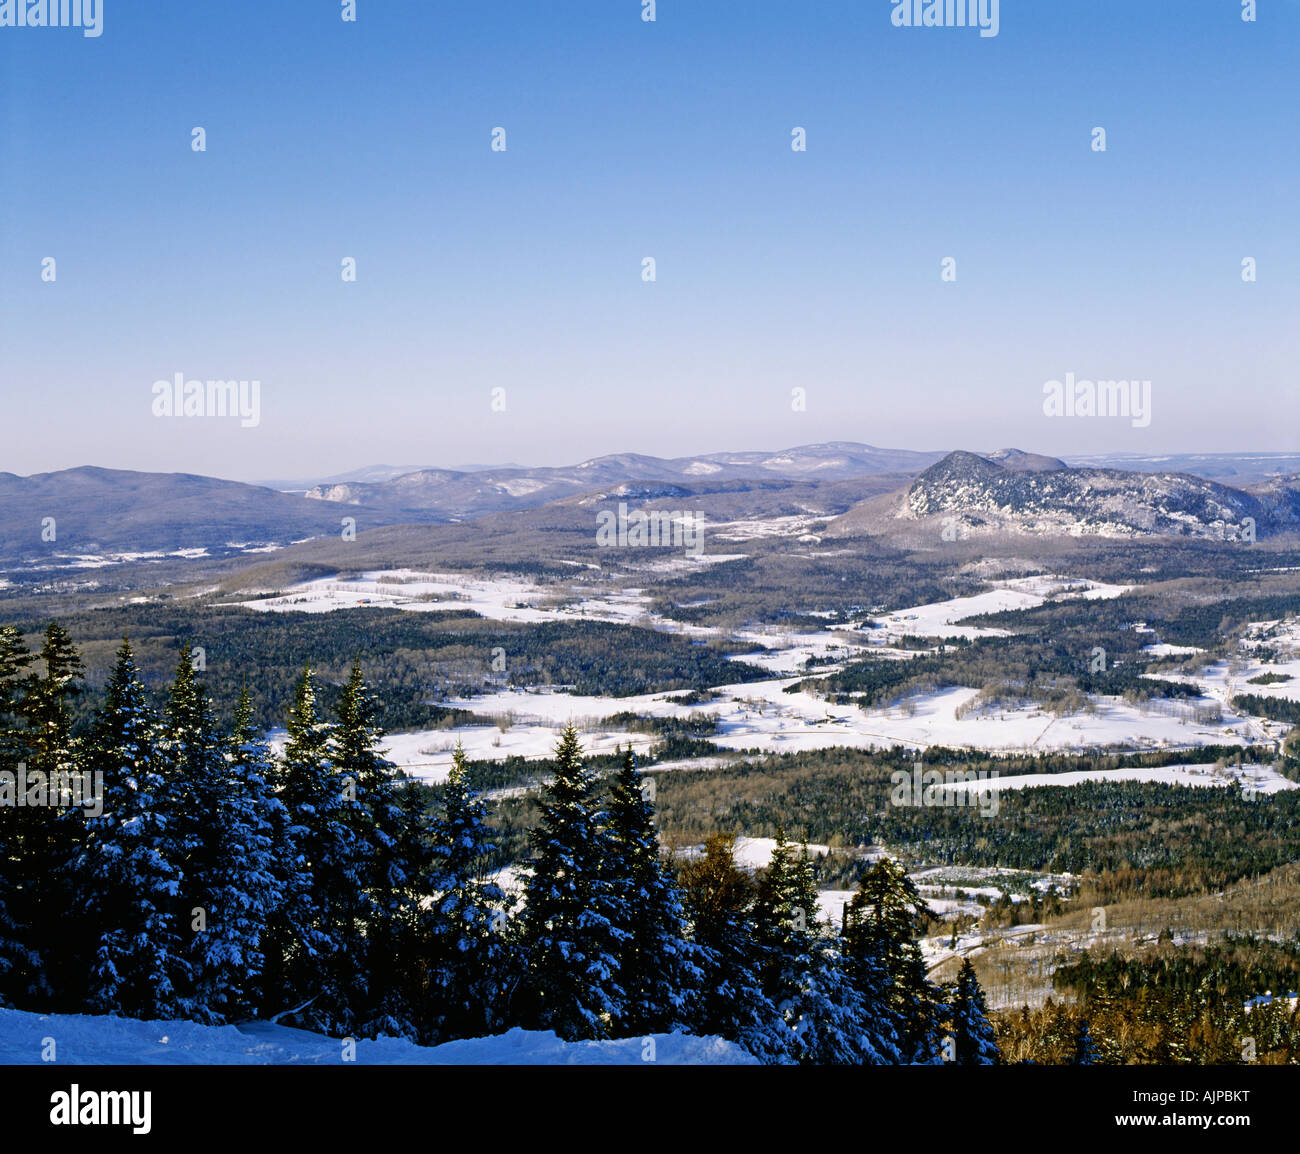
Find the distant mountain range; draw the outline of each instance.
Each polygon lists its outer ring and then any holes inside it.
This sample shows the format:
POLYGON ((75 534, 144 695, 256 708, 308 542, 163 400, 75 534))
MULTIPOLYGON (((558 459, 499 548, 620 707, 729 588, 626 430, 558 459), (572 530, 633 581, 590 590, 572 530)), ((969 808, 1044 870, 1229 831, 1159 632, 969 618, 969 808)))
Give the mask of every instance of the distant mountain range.
MULTIPOLYGON (((524 466, 511 463, 413 466, 373 465, 338 474, 310 479, 260 481, 261 486, 292 492, 312 491, 318 496, 329 489, 390 482, 416 474, 469 483, 472 474, 479 483, 505 485, 521 479, 560 484, 569 477, 580 490, 595 474, 619 479, 696 479, 707 475, 729 480, 744 476, 777 476, 788 479, 850 479, 887 473, 916 473, 944 458, 947 452, 885 449, 855 442, 834 442, 769 452, 758 451, 713 453, 694 457, 664 458, 632 453, 601 456, 577 465, 556 467, 524 466)), ((1010 449, 979 453, 985 458, 1021 468, 1049 467, 1110 468, 1142 472, 1181 472, 1244 486, 1274 477, 1300 474, 1300 453, 1243 453, 1143 455, 1124 453, 1099 454, 1058 459, 1010 449)), ((404 488, 412 492, 422 484, 413 480, 404 488)))
POLYGON ((380 510, 388 517, 414 517, 419 519, 462 520, 507 510, 534 507, 594 490, 632 483, 679 484, 773 478, 804 481, 839 481, 890 473, 913 475, 941 458, 943 453, 882 449, 856 443, 837 442, 772 452, 727 452, 671 459, 632 453, 606 455, 565 467, 506 467, 469 472, 444 469, 425 469, 374 482, 357 481, 320 484, 305 491, 309 498, 380 510))
POLYGON ((528 509, 544 520, 548 505, 563 519, 593 500, 699 499, 699 506, 732 518, 823 510, 834 534, 881 533, 894 536, 946 515, 968 530, 1112 536, 1170 534, 1229 539, 1253 516, 1260 534, 1300 528, 1296 478, 1275 473, 1300 459, 1274 453, 1193 458, 1206 469, 1255 479, 1237 486, 1174 469, 1150 470, 1157 458, 1131 458, 1132 469, 1080 465, 1012 448, 980 455, 884 449, 852 442, 834 442, 771 452, 724 452, 670 459, 631 453, 607 455, 565 467, 404 470, 395 466, 375 466, 295 493, 208 477, 83 467, 27 477, 0 472, 0 562, 25 566, 92 565, 95 559, 204 550, 212 557, 276 548, 304 538, 338 535, 345 518, 355 519, 357 531, 395 524, 446 524, 528 509))
MULTIPOLYGON (((318 486, 357 482, 364 483, 388 481, 403 475, 423 471, 437 470, 435 466, 425 465, 413 465, 397 466, 380 464, 363 467, 331 476, 302 479, 270 479, 253 482, 261 486, 288 492, 301 492, 318 486)), ((449 471, 457 473, 469 473, 495 469, 522 469, 526 467, 513 464, 487 465, 470 463, 451 466, 449 471)))

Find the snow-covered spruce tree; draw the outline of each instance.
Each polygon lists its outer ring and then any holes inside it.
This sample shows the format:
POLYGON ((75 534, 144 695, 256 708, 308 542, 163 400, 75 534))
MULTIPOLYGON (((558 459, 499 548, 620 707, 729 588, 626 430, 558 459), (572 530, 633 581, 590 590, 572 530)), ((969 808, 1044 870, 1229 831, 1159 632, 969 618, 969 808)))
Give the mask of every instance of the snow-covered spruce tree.
MULTIPOLYGON (((184 645, 167 703, 161 746, 164 776, 175 795, 184 855, 182 866, 185 883, 177 915, 186 937, 193 978, 191 1017, 205 1024, 220 1024, 246 1015, 253 1010, 264 961, 259 938, 274 893, 268 801, 262 772, 255 768, 251 777, 237 755, 232 756, 231 739, 221 731, 206 691, 194 673, 192 650, 184 645)), ((249 724, 247 696, 241 699, 241 728, 249 724)))
POLYGON ((761 974, 762 952, 756 941, 752 913, 755 894, 754 878, 734 862, 734 837, 719 833, 708 838, 702 855, 684 861, 678 873, 693 941, 700 950, 704 978, 692 1006, 694 1034, 719 1035, 746 1048, 753 1055, 766 1063, 783 1064, 795 1061, 796 1043, 780 1012, 764 992, 761 974))
POLYGON ((797 862, 781 828, 770 864, 759 884, 756 905, 757 936, 764 953, 764 987, 793 1034, 798 1060, 810 1064, 885 1064, 897 1060, 890 1038, 880 1038, 868 1018, 866 1001, 848 979, 837 943, 825 934, 819 920, 815 874, 805 845, 797 862))
MULTIPOLYGON (((871 1002, 853 981, 841 936, 815 918, 808 965, 797 1005, 797 1033, 804 1061, 816 1064, 892 1065, 900 1063, 897 1032, 888 1018, 879 1019, 871 1002)), ((795 866, 799 907, 814 912, 818 909, 815 874, 805 842, 795 866)))
POLYGON ((764 991, 789 1025, 800 973, 806 965, 809 934, 809 918, 815 911, 807 907, 793 859, 792 848, 782 827, 778 827, 776 842, 771 857, 758 882, 754 905, 755 938, 761 959, 760 972, 764 991))
POLYGON ((255 877, 258 884, 246 895, 253 901, 238 904, 237 920, 256 928, 260 967, 256 975, 250 975, 241 988, 251 1014, 259 1014, 266 1006, 266 931, 282 904, 288 873, 277 855, 288 821, 287 809, 275 794, 276 769, 265 736, 255 719, 252 695, 245 684, 237 701, 228 749, 229 771, 234 799, 235 829, 246 829, 250 850, 262 852, 260 876, 255 877))
POLYGON ((484 877, 484 868, 493 848, 483 800, 468 786, 469 765, 460 742, 454 751, 451 775, 439 793, 429 836, 432 860, 426 887, 432 899, 420 919, 420 938, 427 976, 424 1008, 425 1035, 431 1043, 496 1033, 506 1026, 512 974, 513 951, 507 930, 509 905, 501 888, 484 877))
POLYGON ((398 787, 396 796, 400 814, 394 853, 399 872, 409 880, 389 895, 387 913, 371 927, 372 988, 375 998, 370 1018, 365 1025, 365 1035, 408 1036, 424 1043, 431 1041, 425 1018, 429 1000, 427 994, 430 976, 422 938, 422 921, 430 900, 428 881, 433 862, 430 837, 434 791, 422 782, 408 779, 398 787))
POLYGON ((542 789, 540 821, 531 838, 535 853, 525 891, 525 946, 528 954, 526 1019, 538 1028, 552 1030, 565 1041, 608 1037, 612 1023, 622 1014, 624 994, 617 975, 618 954, 627 932, 618 927, 617 897, 602 865, 610 850, 604 827, 606 816, 598 801, 599 779, 584 763, 576 731, 570 724, 557 745, 554 781, 542 789))
POLYGON ((54 621, 46 629, 39 659, 45 671, 29 678, 27 692, 23 700, 23 711, 26 719, 29 754, 28 769, 49 773, 70 767, 74 759, 71 706, 72 699, 82 691, 83 669, 80 655, 67 632, 54 621))
POLYGON ((416 908, 415 886, 420 864, 405 857, 407 814, 403 806, 404 777, 380 751, 385 734, 377 723, 379 705, 366 684, 359 660, 354 660, 349 679, 340 696, 332 745, 335 770, 344 783, 347 816, 355 842, 351 884, 355 889, 339 922, 343 941, 341 980, 366 993, 355 1006, 362 1035, 414 1036, 414 1008, 407 998, 401 977, 404 930, 416 908))
POLYGON ((290 867, 284 887, 284 900, 269 928, 267 950, 270 1005, 282 1012, 292 1010, 302 1027, 339 1035, 356 1031, 355 1008, 366 992, 345 986, 341 978, 349 969, 339 956, 347 939, 339 923, 353 909, 357 894, 346 891, 356 884, 358 850, 350 809, 349 786, 336 771, 332 759, 332 727, 320 715, 314 675, 307 667, 296 686, 294 703, 287 719, 287 740, 277 768, 278 797, 287 811, 288 823, 281 836, 290 867))
MULTIPOLYGON (((0 1007, 13 1006, 15 998, 22 1000, 40 966, 40 956, 29 941, 19 917, 20 894, 17 887, 21 862, 16 802, 15 798, 0 798, 0 1007)), ((0 626, 0 770, 16 772, 18 764, 27 761, 25 735, 19 727, 22 707, 21 688, 26 668, 32 659, 19 630, 12 626, 0 626)))
POLYGON ((928 979, 918 940, 927 910, 915 886, 900 865, 885 856, 864 873, 846 912, 844 943, 856 984, 869 1002, 869 1013, 897 1032, 902 1060, 909 1064, 935 1064, 943 1061, 942 994, 928 979))
POLYGON ((645 793, 635 757, 629 745, 610 789, 608 829, 609 851, 604 867, 616 894, 617 925, 626 935, 618 947, 618 974, 626 999, 615 1029, 622 1036, 632 1036, 686 1029, 690 1019, 690 999, 704 978, 698 950, 687 938, 681 893, 662 860, 650 802, 645 793))
POLYGON ((69 634, 54 621, 45 630, 36 674, 28 676, 21 707, 25 724, 25 752, 29 783, 43 780, 49 793, 50 805, 20 808, 14 816, 18 858, 14 876, 15 917, 25 927, 29 946, 40 954, 39 969, 27 971, 24 983, 29 995, 51 1010, 71 1010, 80 1000, 75 960, 80 924, 68 914, 76 900, 68 870, 82 843, 84 810, 58 806, 55 796, 67 776, 82 769, 80 743, 73 737, 72 702, 83 690, 83 661, 69 634))
POLYGON ((362 1036, 416 1037, 420 1006, 412 987, 412 960, 420 909, 420 881, 429 858, 424 839, 426 789, 405 777, 382 753, 383 731, 377 720, 380 707, 368 687, 358 658, 339 699, 333 746, 334 768, 343 782, 348 805, 346 810, 355 839, 356 894, 341 923, 348 942, 341 957, 348 972, 364 966, 349 979, 366 992, 356 1008, 362 1036))
POLYGON ((161 773, 158 722, 148 704, 129 642, 124 640, 106 684, 104 706, 95 723, 89 767, 103 773, 103 813, 85 820, 86 834, 72 871, 81 897, 81 923, 88 932, 84 1008, 93 1013, 109 1013, 149 1020, 188 1016, 191 1008, 184 993, 192 983, 185 942, 175 912, 183 884, 176 793, 169 789, 161 773))
POLYGON ((951 1022, 955 1063, 963 1065, 992 1065, 998 1063, 999 1055, 995 1032, 988 1018, 984 992, 980 986, 974 968, 969 959, 963 959, 953 993, 951 1005, 951 1022))

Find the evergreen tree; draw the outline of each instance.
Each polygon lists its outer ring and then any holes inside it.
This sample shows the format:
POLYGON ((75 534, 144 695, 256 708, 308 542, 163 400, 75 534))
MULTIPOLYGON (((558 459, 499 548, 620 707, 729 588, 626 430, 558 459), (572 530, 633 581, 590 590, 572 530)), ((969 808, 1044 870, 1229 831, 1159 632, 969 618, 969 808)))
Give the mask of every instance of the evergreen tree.
POLYGON ((410 1036, 426 1044, 435 1040, 429 1024, 431 1005, 430 989, 435 975, 429 961, 429 949, 424 937, 424 922, 432 907, 429 879, 434 863, 431 834, 434 791, 422 782, 410 780, 398 787, 396 798, 401 813, 394 855, 406 882, 391 894, 388 912, 374 924, 371 956, 379 959, 372 981, 379 997, 366 1028, 369 1034, 410 1036))
POLYGON ((453 754, 453 766, 449 779, 440 792, 430 835, 433 863, 427 886, 433 900, 421 921, 421 936, 428 967, 426 1018, 427 1039, 434 1042, 493 1034, 505 1026, 512 957, 506 930, 508 905, 502 889, 483 875, 492 850, 484 802, 468 785, 469 764, 459 742, 453 754))
POLYGON ((988 1019, 984 993, 979 984, 974 968, 969 959, 963 959, 955 986, 951 1009, 951 1018, 955 1063, 963 1065, 992 1065, 997 1063, 999 1054, 995 1033, 988 1019))
POLYGON ((20 630, 12 626, 0 626, 0 767, 14 771, 17 762, 27 758, 27 741, 20 719, 26 710, 22 691, 26 681, 26 670, 33 659, 20 630))
MULTIPOLYGON (((19 822, 16 795, 12 797, 0 797, 0 1007, 12 1005, 15 997, 21 1000, 40 967, 40 956, 20 919, 21 894, 19 888, 22 866, 19 822)), ((27 757, 25 735, 19 726, 24 704, 21 693, 26 668, 32 659, 19 630, 11 626, 0 626, 0 770, 16 773, 19 763, 25 763, 27 757)))
POLYGON ((47 626, 39 658, 45 673, 29 677, 27 692, 23 702, 28 734, 29 769, 51 774, 72 769, 75 758, 72 733, 72 700, 81 692, 84 673, 80 655, 67 632, 54 621, 47 626))
POLYGON ((167 787, 160 770, 158 722, 149 707, 129 642, 124 641, 106 685, 104 707, 98 716, 93 736, 91 766, 103 774, 103 813, 85 819, 86 833, 73 872, 84 899, 84 925, 89 931, 85 1003, 89 1011, 149 1019, 164 1019, 187 1015, 191 1007, 184 994, 192 976, 175 912, 183 881, 172 831, 179 825, 174 795, 167 787))
MULTIPOLYGON (((264 961, 260 943, 262 925, 269 911, 275 881, 271 872, 271 831, 265 783, 260 767, 247 774, 248 764, 231 751, 231 739, 221 732, 207 694, 195 675, 191 649, 185 645, 168 699, 162 744, 165 777, 176 800, 185 885, 177 919, 189 932, 189 955, 194 979, 192 1017, 206 1024, 218 1024, 246 1014, 253 1008, 264 961)), ((247 693, 241 698, 239 728, 246 729, 251 722, 247 693)))
POLYGON ((24 928, 29 950, 40 958, 36 969, 26 967, 18 980, 23 996, 41 998, 48 1009, 69 1009, 79 996, 75 975, 76 936, 81 928, 65 914, 77 900, 69 870, 84 837, 83 810, 60 805, 74 775, 82 769, 79 744, 73 734, 73 701, 83 690, 82 660, 68 633, 53 621, 46 628, 39 656, 40 673, 27 676, 21 708, 25 726, 22 742, 29 786, 44 783, 48 805, 19 807, 13 815, 13 849, 16 859, 11 892, 14 900, 13 919, 24 928))
POLYGON ((343 980, 352 967, 340 956, 349 938, 340 925, 341 911, 351 911, 356 896, 345 891, 356 879, 357 842, 350 814, 351 790, 332 762, 332 727, 320 716, 314 674, 306 668, 296 687, 294 704, 287 720, 287 739, 277 772, 278 797, 286 809, 288 825, 279 834, 289 869, 283 892, 284 900, 269 928, 268 998, 284 1012, 293 1010, 301 1026, 327 1033, 352 1034, 356 1027, 355 1008, 366 992, 346 987, 343 980))
POLYGON ((894 1034, 873 1019, 869 1002, 850 980, 840 943, 818 933, 808 942, 806 966, 794 1004, 793 1025, 802 1062, 821 1065, 877 1065, 898 1064, 898 1053, 894 1034))
POLYGON ((884 1064, 896 1059, 892 1036, 880 1035, 869 1019, 867 1001, 849 980, 838 945, 823 934, 818 917, 818 895, 814 871, 805 844, 796 862, 784 830, 780 828, 770 864, 759 885, 756 906, 757 936, 764 953, 765 990, 793 1035, 799 1060, 812 1064, 884 1064))
POLYGON ((781 1014, 764 991, 762 979, 763 952, 756 940, 752 913, 757 889, 751 876, 734 862, 734 838, 720 833, 709 837, 701 856, 683 862, 679 875, 694 942, 700 950, 704 977, 692 1007, 695 1034, 717 1034, 740 1045, 764 1062, 783 1064, 795 1060, 797 1045, 781 1014))
POLYGON ((792 849, 783 828, 778 827, 777 839, 768 865, 758 883, 754 907, 755 937, 762 958, 760 971, 765 992, 789 1024, 799 986, 801 970, 806 966, 809 940, 809 917, 815 914, 815 893, 810 900, 792 856, 792 849))
POLYGON ((332 743, 332 761, 344 787, 345 815, 353 838, 349 857, 339 863, 346 876, 342 896, 345 904, 338 917, 342 970, 340 982, 359 992, 356 1008, 363 1034, 400 1036, 414 1033, 413 1007, 401 997, 398 944, 403 920, 410 916, 418 864, 403 860, 401 853, 406 815, 401 802, 402 777, 395 765, 382 755, 383 730, 377 724, 379 706, 366 685, 359 660, 354 660, 348 681, 340 697, 332 743))
POLYGON ((1088 1020, 1084 1018, 1079 1021, 1075 1037, 1072 1056, 1070 1064, 1075 1065, 1088 1065, 1095 1064, 1097 1060, 1097 1053, 1088 1020))
POLYGON ((259 972, 248 975, 239 991, 236 1006, 247 1000, 249 1012, 258 1013, 266 1006, 267 930, 283 903, 288 874, 278 855, 288 823, 287 809, 273 791, 277 772, 265 737, 255 721, 252 696, 245 684, 237 701, 228 753, 230 782, 232 789, 230 827, 232 832, 226 843, 234 854, 245 845, 247 879, 238 890, 230 916, 231 930, 243 940, 251 941, 250 931, 256 931, 255 944, 261 956, 259 972))
POLYGON ((557 746, 555 777, 542 791, 540 820, 531 838, 535 856, 526 886, 525 941, 528 952, 528 994, 531 1022, 568 1040, 608 1037, 612 1022, 622 1014, 624 994, 617 975, 618 955, 628 934, 618 926, 617 898, 603 866, 610 849, 604 826, 606 816, 597 799, 598 778, 584 763, 575 728, 569 725, 557 746))
POLYGON ((846 912, 844 942, 855 984, 869 1002, 871 1014, 880 1020, 883 1031, 896 1031, 901 1060, 915 1065, 942 1062, 942 994, 928 979, 918 940, 927 910, 916 888, 901 866, 886 857, 879 860, 864 874, 846 912))
POLYGON ((704 978, 697 951, 687 939, 681 893, 662 860, 650 802, 643 787, 635 756, 629 746, 612 784, 609 814, 609 855, 605 866, 616 896, 617 925, 625 933, 618 950, 618 970, 625 995, 624 1009, 617 1025, 626 1037, 685 1029, 690 1019, 689 996, 704 978))

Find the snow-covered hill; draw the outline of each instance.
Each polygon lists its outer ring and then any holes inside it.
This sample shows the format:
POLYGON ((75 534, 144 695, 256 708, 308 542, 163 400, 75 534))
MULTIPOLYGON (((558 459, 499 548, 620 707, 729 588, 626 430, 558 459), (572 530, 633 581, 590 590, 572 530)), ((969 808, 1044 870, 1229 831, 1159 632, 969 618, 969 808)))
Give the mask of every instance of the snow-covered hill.
MULTIPOLYGON (((252 1022, 239 1026, 207 1027, 186 1021, 145 1022, 126 1018, 80 1015, 47 1015, 0 1009, 0 1065, 40 1064, 52 1038, 56 1063, 71 1065, 176 1065, 337 1064, 345 1060, 342 1040, 267 1022, 252 1022)), ((463 1040, 425 1048, 401 1039, 363 1040, 355 1042, 356 1064, 445 1065, 549 1065, 704 1064, 749 1065, 758 1063, 746 1050, 721 1038, 668 1034, 600 1042, 563 1042, 553 1033, 515 1029, 496 1037, 463 1040)))
POLYGON ((1071 536, 1134 537, 1160 535, 1195 537, 1219 541, 1241 541, 1252 532, 1293 532, 1300 523, 1300 499, 1295 478, 1275 480, 1255 491, 1237 489, 1190 474, 1170 472, 1139 473, 1113 469, 1066 467, 1056 460, 1005 450, 999 460, 957 450, 922 472, 904 493, 890 499, 870 498, 831 523, 828 536, 902 530, 903 525, 943 521, 965 534, 1011 533, 1035 536, 1071 536))

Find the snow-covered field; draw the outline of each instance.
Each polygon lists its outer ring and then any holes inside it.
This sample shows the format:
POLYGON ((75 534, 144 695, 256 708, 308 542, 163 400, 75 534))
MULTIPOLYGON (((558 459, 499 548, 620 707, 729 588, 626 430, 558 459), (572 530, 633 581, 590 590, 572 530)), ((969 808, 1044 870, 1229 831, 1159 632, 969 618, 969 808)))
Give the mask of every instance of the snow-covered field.
MULTIPOLYGON (((343 1060, 343 1041, 284 1026, 257 1021, 239 1026, 208 1027, 185 1021, 146 1022, 126 1018, 80 1015, 47 1015, 0 1009, 0 1065, 39 1064, 48 1038, 54 1039, 56 1061, 62 1065, 149 1065, 340 1064, 343 1060)), ((356 1064, 505 1065, 758 1064, 746 1050, 720 1038, 670 1034, 597 1042, 563 1042, 553 1033, 514 1029, 497 1037, 463 1040, 427 1048, 399 1039, 361 1040, 355 1043, 356 1064)))
POLYGON ((449 609, 469 609, 495 620, 534 622, 552 619, 555 613, 539 607, 540 602, 554 598, 557 591, 526 581, 501 578, 481 579, 459 574, 423 574, 409 570, 370 571, 355 580, 323 578, 296 584, 280 596, 243 602, 244 607, 264 612, 325 612, 368 605, 414 611, 441 611, 449 609))
MULTIPOLYGON (((734 859, 739 866, 752 869, 762 869, 767 868, 777 844, 775 839, 763 838, 737 837, 734 846, 734 859)), ((829 853, 829 846, 809 843, 807 849, 810 857, 814 858, 829 853)), ((801 852, 802 846, 794 846, 793 851, 796 857, 801 852)))
MULTIPOLYGON (((435 784, 445 781, 450 773, 453 750, 457 741, 462 741, 469 760, 501 760, 515 755, 532 760, 552 757, 564 726, 536 724, 512 726, 503 733, 494 725, 480 726, 387 735, 384 742, 385 755, 410 776, 435 784)), ((611 729, 581 733, 582 748, 590 755, 611 753, 629 744, 636 750, 644 751, 656 740, 650 735, 611 729)), ((277 740, 284 738, 281 732, 274 735, 277 740)))
POLYGON ((1008 631, 1002 629, 954 625, 958 621, 977 615, 1034 608, 1045 603, 1050 597, 1058 599, 1107 599, 1121 596, 1135 588, 1054 575, 1006 579, 993 581, 994 589, 974 595, 897 611, 875 619, 885 636, 893 638, 908 634, 926 637, 960 637, 969 638, 1006 636, 1008 631))
MULTIPOLYGON (((992 751, 1085 749, 1101 747, 1182 748, 1207 744, 1241 745, 1256 738, 1239 720, 1227 715, 1221 724, 1194 722, 1192 704, 1133 706, 1118 698, 1098 698, 1095 712, 1056 717, 1033 705, 997 711, 974 711, 958 719, 955 712, 978 694, 974 688, 950 688, 912 699, 902 708, 863 710, 855 705, 833 705, 807 693, 785 693, 795 679, 777 679, 720 686, 717 699, 693 707, 666 700, 673 692, 617 698, 508 690, 449 703, 484 716, 514 713, 518 725, 533 726, 538 741, 545 736, 538 729, 561 726, 572 718, 597 718, 625 711, 652 716, 683 716, 704 713, 717 715, 720 733, 709 739, 721 749, 779 752, 837 747, 880 748, 901 745, 923 749, 931 745, 984 749, 992 751)), ((481 727, 437 731, 422 737, 454 742, 463 733, 468 743, 481 727)), ((615 743, 628 738, 614 733, 607 735, 615 743)))
POLYGON ((1186 682, 1198 685, 1206 695, 1225 704, 1233 695, 1250 694, 1262 697, 1300 700, 1300 622, 1271 621, 1251 623, 1239 645, 1236 657, 1232 661, 1221 660, 1207 664, 1194 675, 1163 673, 1157 675, 1168 680, 1186 682), (1270 674, 1284 679, 1271 684, 1252 684, 1250 679, 1270 674), (1276 652, 1277 660, 1266 662, 1259 659, 1258 653, 1262 648, 1276 652))
POLYGON ((1164 767, 1082 771, 1053 774, 1010 775, 982 782, 956 782, 944 788, 955 790, 987 789, 992 783, 998 791, 1051 786, 1071 786, 1086 782, 1152 782, 1190 786, 1219 787, 1234 786, 1245 794, 1269 794, 1300 788, 1300 784, 1289 781, 1270 766, 1246 764, 1239 769, 1234 765, 1219 769, 1207 764, 1188 764, 1164 767))
MULTIPOLYGON (((1121 748, 1185 748, 1207 744, 1242 745, 1279 736, 1286 728, 1234 715, 1226 704, 1233 691, 1288 696, 1300 694, 1300 625, 1261 622, 1258 639, 1244 646, 1240 669, 1213 665, 1194 678, 1209 700, 1132 705, 1119 698, 1097 698, 1092 712, 1057 717, 1032 704, 1010 709, 982 709, 955 716, 977 694, 973 687, 949 687, 887 709, 860 710, 856 705, 831 705, 810 694, 784 692, 809 658, 834 663, 815 668, 826 673, 866 649, 903 658, 909 655, 887 645, 905 634, 932 637, 998 635, 1001 631, 953 624, 975 614, 1035 607, 1051 599, 1098 599, 1119 597, 1132 587, 1048 575, 997 580, 988 592, 882 615, 873 630, 849 631, 830 621, 823 629, 802 631, 753 627, 727 634, 734 642, 764 645, 765 653, 732 655, 771 672, 772 679, 722 686, 718 700, 699 706, 678 706, 661 693, 625 698, 500 691, 454 703, 487 719, 514 714, 513 724, 502 734, 487 724, 390 737, 390 756, 407 771, 435 782, 446 777, 453 745, 460 739, 471 759, 550 756, 558 729, 572 719, 584 721, 586 748, 601 754, 628 742, 640 750, 653 743, 651 737, 599 726, 600 719, 624 711, 653 716, 717 713, 720 732, 712 739, 719 750, 799 751, 844 746, 862 748, 939 745, 997 751, 1121 748), (1287 647, 1287 663, 1265 666, 1250 655, 1250 644, 1287 647), (1245 679, 1266 670, 1294 674, 1294 681, 1268 686, 1246 686, 1245 679), (1196 706, 1216 701, 1226 708, 1222 722, 1196 721, 1196 706)), ((586 618, 672 630, 694 636, 720 637, 720 632, 652 615, 649 596, 640 587, 538 585, 525 580, 408 571, 370 571, 353 580, 322 579, 304 583, 277 597, 245 602, 255 610, 319 612, 372 605, 424 611, 463 607, 495 620, 525 622, 586 618)), ((689 565, 695 561, 678 558, 656 564, 689 565)))
MULTIPOLYGON (((707 634, 712 631, 664 620, 649 612, 650 597, 639 588, 615 586, 603 591, 588 584, 542 585, 522 579, 502 577, 484 578, 456 573, 430 573, 404 569, 367 571, 354 579, 322 578, 296 584, 278 596, 241 601, 243 607, 266 612, 327 612, 368 606, 430 612, 467 608, 488 619, 529 623, 587 618, 623 623, 653 624, 683 632, 707 634)), ((646 569, 663 575, 743 556, 739 555, 714 555, 661 560, 646 569)))

